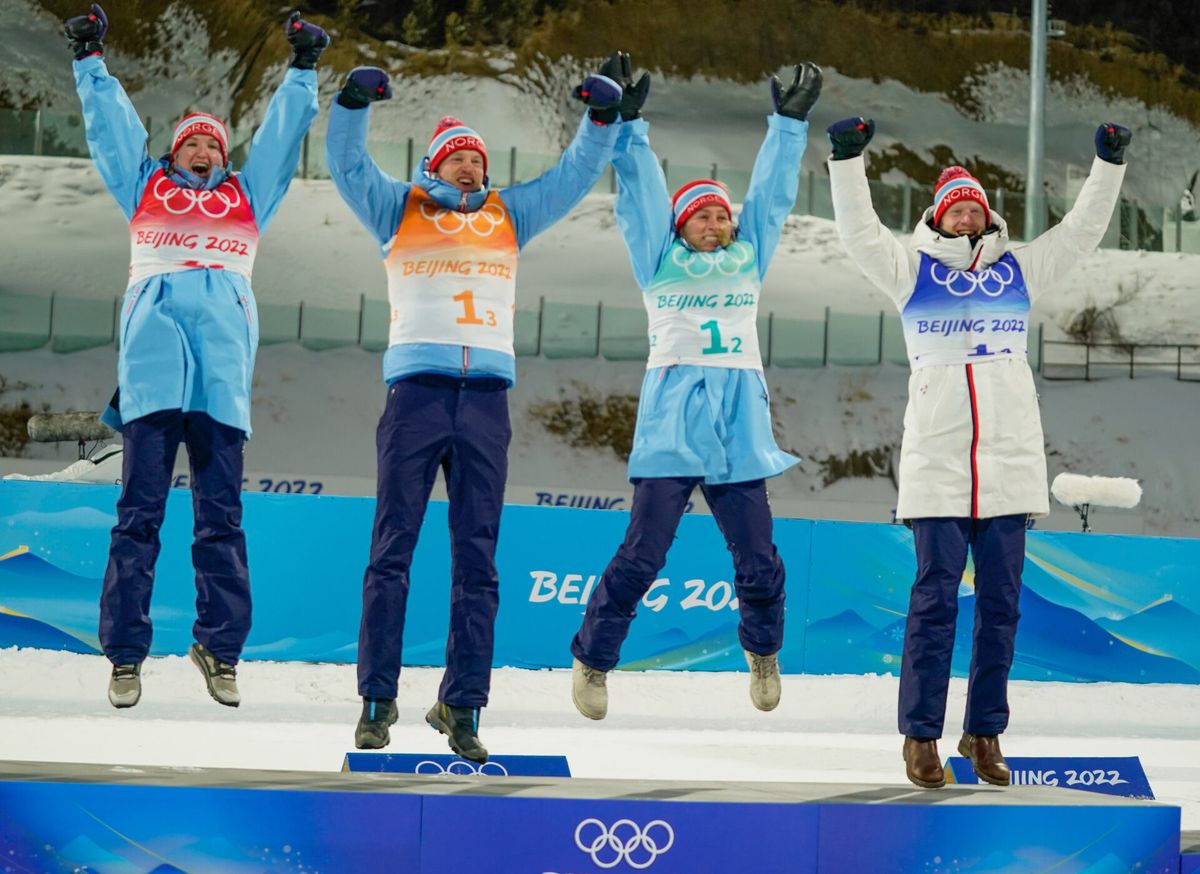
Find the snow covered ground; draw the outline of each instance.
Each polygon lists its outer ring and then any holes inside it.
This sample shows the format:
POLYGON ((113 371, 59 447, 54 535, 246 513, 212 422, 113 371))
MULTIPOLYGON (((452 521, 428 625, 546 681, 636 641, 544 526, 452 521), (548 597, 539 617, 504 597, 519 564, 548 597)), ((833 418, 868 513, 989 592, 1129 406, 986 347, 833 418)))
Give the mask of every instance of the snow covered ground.
MULTIPOLYGON (((758 713, 749 703, 745 673, 618 672, 610 677, 610 715, 599 724, 582 718, 571 705, 569 672, 504 669, 495 672, 490 705, 482 714, 481 737, 494 754, 566 754, 574 776, 623 779, 693 779, 906 784, 895 725, 896 678, 883 676, 784 676, 782 705, 771 714, 758 713)), ((353 730, 360 708, 352 665, 243 662, 238 675, 244 703, 236 711, 212 703, 195 668, 185 657, 154 658, 144 665, 142 702, 128 711, 113 710, 105 696, 109 665, 102 657, 33 650, 0 650, 0 758, 31 761, 337 771, 353 743, 353 730)), ((1200 701, 1200 687, 1018 682, 1010 686, 1012 721, 1003 746, 1008 756, 1140 756, 1158 801, 1181 806, 1184 830, 1200 829, 1200 731, 1195 718, 1200 701)), ((410 668, 403 671, 390 752, 445 753, 445 740, 423 724, 423 714, 436 698, 440 669, 410 668)), ((954 754, 965 697, 965 681, 952 681, 942 756, 954 754)))

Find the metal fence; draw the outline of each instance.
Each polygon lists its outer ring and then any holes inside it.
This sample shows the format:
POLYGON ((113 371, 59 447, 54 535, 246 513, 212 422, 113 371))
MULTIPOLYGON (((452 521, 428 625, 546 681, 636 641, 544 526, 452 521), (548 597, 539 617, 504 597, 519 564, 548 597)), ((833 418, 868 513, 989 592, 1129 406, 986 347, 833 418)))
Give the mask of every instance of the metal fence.
MULTIPOLYGON (((1200 222, 1187 222, 1178 208, 1151 208, 1123 198, 1101 245, 1106 248, 1200 252, 1200 222)), ((88 157, 81 115, 43 110, 0 110, 0 154, 20 154, 88 157)), ((911 230, 932 200, 933 187, 906 182, 894 183, 870 181, 874 207, 885 225, 896 230, 911 230)), ((560 156, 525 152, 512 147, 490 149, 493 183, 502 187, 533 179, 555 164, 560 156)), ((662 164, 670 191, 699 177, 716 178, 728 186, 736 203, 743 200, 749 185, 751 169, 725 166, 678 164, 665 157, 662 164)), ((368 142, 369 152, 384 171, 397 178, 408 179, 415 164, 423 156, 423 147, 410 138, 402 142, 374 140, 368 142)), ((803 173, 793 213, 833 219, 829 176, 823 171, 803 173)), ((1024 237, 1025 193, 996 189, 987 192, 993 208, 1006 217, 1013 239, 1024 237)), ((302 178, 328 178, 323 141, 310 135, 304 141, 298 175, 302 178)), ((144 117, 151 155, 168 150, 173 120, 144 117)), ((245 125, 231 130, 230 158, 235 167, 244 162, 255 128, 245 125)), ((1058 222, 1069 208, 1069 199, 1047 196, 1048 227, 1058 222)), ((610 167, 597 185, 596 192, 616 192, 615 175, 610 167)), ((1068 188, 1076 188, 1086 171, 1070 167, 1068 188)))
MULTIPOLYGON (((771 313, 760 314, 756 325, 764 365, 783 368, 873 365, 883 363, 908 364, 900 316, 882 311, 876 314, 839 313, 826 308, 822 318, 794 318, 771 313)), ((541 300, 537 309, 518 309, 515 314, 514 343, 518 357, 542 356, 549 359, 603 358, 614 361, 644 361, 649 355, 645 309, 541 300)), ((86 299, 61 296, 0 295, 0 352, 13 352, 46 347, 62 353, 119 344, 120 299, 86 299)), ((261 346, 295 342, 314 350, 356 346, 373 353, 387 349, 390 308, 386 301, 361 297, 357 309, 295 304, 258 303, 261 346)), ((1036 370, 1040 367, 1042 325, 1033 327, 1029 340, 1030 365, 1036 370)))
POLYGON ((1090 380, 1115 377, 1133 378, 1139 374, 1159 373, 1173 375, 1176 380, 1200 382, 1200 344, 1139 344, 1093 343, 1065 341, 1042 341, 1042 376, 1048 379, 1063 380, 1090 380))

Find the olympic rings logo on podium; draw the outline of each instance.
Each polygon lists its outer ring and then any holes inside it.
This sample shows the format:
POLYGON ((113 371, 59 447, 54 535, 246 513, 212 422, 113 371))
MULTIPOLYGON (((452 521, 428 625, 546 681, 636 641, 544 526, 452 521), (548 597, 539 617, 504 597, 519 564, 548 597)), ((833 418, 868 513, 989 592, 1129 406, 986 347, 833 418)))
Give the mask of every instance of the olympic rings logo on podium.
POLYGON ((207 217, 215 219, 223 218, 234 208, 241 205, 241 198, 236 186, 223 184, 212 190, 200 191, 179 187, 166 176, 160 176, 152 188, 152 193, 162 203, 167 211, 174 215, 184 215, 197 208, 207 217))
POLYGON ((737 274, 752 259, 753 251, 747 243, 735 242, 731 246, 711 252, 700 252, 678 247, 672 252, 672 259, 676 265, 682 267, 691 278, 703 278, 712 273, 714 269, 723 275, 730 276, 737 274))
POLYGON ((630 819, 620 819, 609 828, 600 819, 589 818, 580 822, 575 831, 575 843, 580 850, 589 855, 594 865, 603 869, 612 869, 622 862, 635 869, 642 870, 649 868, 659 856, 668 851, 673 845, 675 837, 672 827, 664 820, 652 820, 643 828, 630 819))
POLYGON ((944 287, 952 296, 965 297, 978 290, 990 297, 999 297, 1015 280, 1015 271, 1010 263, 998 262, 985 270, 977 272, 948 269, 943 279, 937 275, 939 264, 935 262, 930 265, 930 276, 934 283, 944 287), (962 280, 966 280, 966 287, 962 287, 962 280))
POLYGON ((441 776, 509 776, 507 769, 501 763, 490 761, 480 765, 464 760, 455 760, 444 766, 436 761, 424 760, 415 765, 414 773, 441 776))
POLYGON ((482 237, 489 237, 496 228, 505 223, 506 218, 505 211, 498 205, 490 203, 473 212, 466 213, 437 206, 428 201, 422 201, 419 207, 419 211, 422 217, 431 222, 440 233, 450 236, 460 233, 469 226, 476 235, 482 237))

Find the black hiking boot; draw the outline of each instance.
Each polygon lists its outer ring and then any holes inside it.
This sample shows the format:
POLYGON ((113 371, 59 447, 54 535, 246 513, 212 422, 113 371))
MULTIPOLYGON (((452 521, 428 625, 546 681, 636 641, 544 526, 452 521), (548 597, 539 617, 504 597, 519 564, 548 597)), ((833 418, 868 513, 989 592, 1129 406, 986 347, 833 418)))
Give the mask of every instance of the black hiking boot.
POLYGON ((389 727, 397 721, 398 714, 395 699, 363 697, 363 710, 355 730, 355 746, 359 749, 381 749, 390 743, 389 727))
POLYGON ((438 701, 426 715, 426 720, 429 725, 448 737, 449 746, 460 757, 479 763, 485 763, 488 759, 488 753, 478 737, 479 708, 475 708, 450 706, 438 701))

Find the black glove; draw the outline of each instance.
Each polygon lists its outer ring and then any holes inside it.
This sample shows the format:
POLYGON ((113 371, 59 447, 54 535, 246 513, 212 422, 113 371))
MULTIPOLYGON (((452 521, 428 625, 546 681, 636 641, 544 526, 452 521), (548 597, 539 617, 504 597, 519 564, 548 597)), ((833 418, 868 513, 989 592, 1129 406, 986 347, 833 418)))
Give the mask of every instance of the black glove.
POLYGON ((380 68, 362 66, 352 69, 336 100, 341 106, 351 109, 361 109, 374 101, 390 99, 392 95, 388 75, 380 68))
POLYGON ((64 25, 64 32, 76 61, 92 55, 103 55, 102 40, 108 29, 108 20, 102 8, 97 4, 92 4, 91 14, 69 18, 64 25))
POLYGON ((1095 136, 1096 155, 1106 162, 1118 165, 1124 164, 1124 151, 1131 141, 1132 133, 1128 128, 1114 123, 1104 123, 1098 127, 1095 136))
POLYGON ((791 84, 784 90, 778 76, 772 76, 770 85, 772 98, 777 114, 803 121, 807 120, 807 115, 820 95, 823 78, 821 69, 810 61, 794 67, 795 74, 791 84))
POLYGON ((285 35, 292 47, 293 53, 289 66, 299 69, 313 69, 319 57, 330 42, 330 37, 323 29, 302 19, 299 11, 293 11, 285 24, 285 35))
POLYGON ((841 120, 828 127, 827 131, 832 147, 834 160, 843 160, 860 156, 863 151, 872 138, 875 131, 875 124, 873 120, 866 120, 860 117, 854 117, 841 120))
POLYGON ((588 76, 573 92, 573 96, 586 104, 589 108, 589 116, 593 122, 602 125, 612 124, 617 120, 623 94, 623 90, 620 84, 607 76, 598 74, 588 76))
POLYGON ((618 51, 612 53, 599 70, 599 74, 607 77, 618 83, 622 89, 622 97, 619 106, 619 114, 623 121, 630 121, 639 117, 650 89, 650 73, 644 73, 635 84, 632 78, 632 69, 629 53, 618 51))

